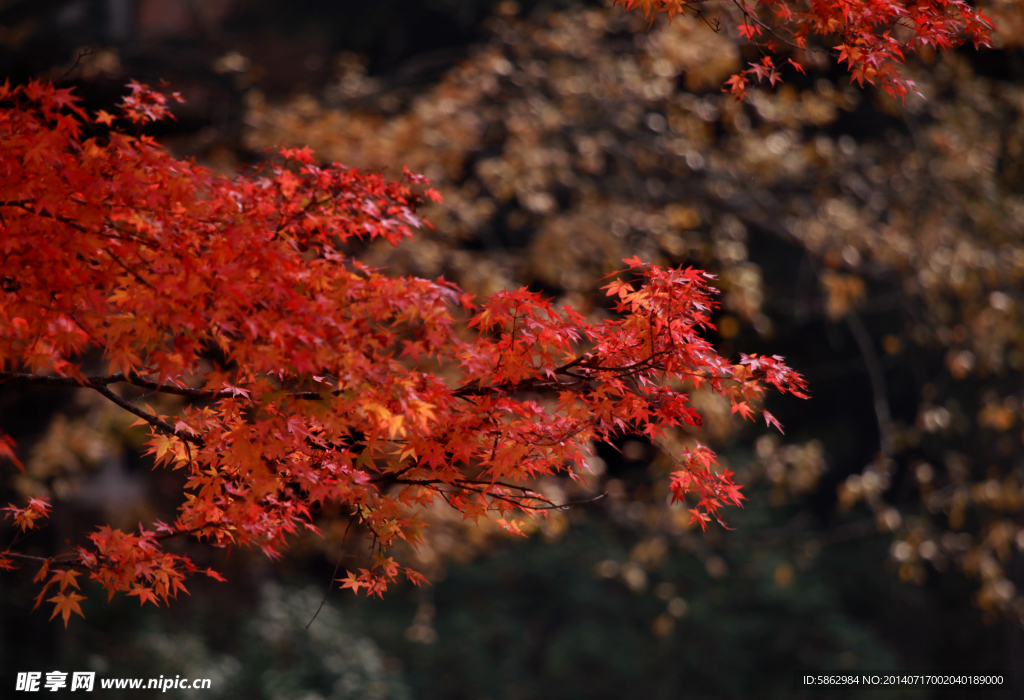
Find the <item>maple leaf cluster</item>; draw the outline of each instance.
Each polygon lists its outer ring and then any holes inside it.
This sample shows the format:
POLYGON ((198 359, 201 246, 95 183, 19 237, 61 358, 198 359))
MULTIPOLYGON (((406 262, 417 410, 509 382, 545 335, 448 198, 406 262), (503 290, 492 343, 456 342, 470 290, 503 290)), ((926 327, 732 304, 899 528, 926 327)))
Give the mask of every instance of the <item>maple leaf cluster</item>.
MULTIPOLYGON (((893 404, 891 422, 860 438, 862 449, 892 449, 891 461, 861 460, 857 453, 828 454, 827 442, 779 443, 767 435, 757 441, 758 471, 744 478, 744 494, 761 478, 789 495, 771 506, 786 509, 814 490, 830 491, 824 470, 854 471, 839 487, 839 508, 870 507, 878 528, 896 538, 893 562, 901 580, 921 583, 943 566, 958 567, 982 582, 978 603, 987 611, 1004 610, 1023 620, 1024 602, 1010 574, 1020 526, 1021 488, 1013 462, 1023 411, 1011 380, 1024 358, 1019 309, 1024 302, 1024 217, 1019 216, 1024 126, 1018 117, 1013 76, 978 75, 969 52, 949 52, 905 69, 928 99, 897 100, 824 77, 809 84, 753 87, 744 103, 713 92, 741 65, 731 37, 712 32, 693 15, 648 28, 640 13, 578 7, 551 15, 493 19, 492 37, 396 114, 397 92, 366 77, 358 94, 351 73, 319 95, 319 107, 305 99, 249 101, 245 142, 254 151, 273 143, 308 144, 328 158, 378 167, 401 160, 428 172, 447 197, 427 215, 436 227, 395 250, 378 245, 372 262, 423 276, 450 275, 465 287, 481 293, 515 280, 531 280, 585 308, 594 301, 593 282, 609 264, 639 250, 674 261, 692 260, 717 272, 724 295, 720 328, 724 349, 737 325, 775 344, 805 344, 818 319, 862 319, 886 366, 880 387, 893 390, 912 367, 932 366, 919 404, 893 404), (792 307, 771 244, 796 245, 819 284, 799 285, 792 307), (843 133, 865 114, 916 119, 893 130, 843 133), (904 322, 884 329, 879 314, 897 297, 916 312, 904 322), (493 231, 513 237, 522 247, 493 249, 493 231), (771 321, 790 314, 801 331, 771 321), (909 474, 917 489, 893 489, 909 474)), ((1002 28, 995 40, 1004 47, 1020 46, 1020 3, 988 8, 1002 28)), ((705 437, 733 435, 734 424, 704 403, 705 437)), ((658 535, 680 535, 688 515, 660 521, 658 535)), ((464 551, 464 537, 429 540, 438 552, 464 551)), ((654 519, 664 506, 660 485, 642 500, 654 519)), ((818 422, 847 421, 846 386, 836 414, 817 414, 818 422)), ((607 508, 610 516, 631 524, 630 510, 607 508)), ((729 537, 723 544, 742 558, 740 539, 729 537)), ((549 532, 556 519, 540 523, 549 532)))
MULTIPOLYGON (((844 64, 854 82, 878 85, 892 96, 903 98, 910 91, 916 91, 915 83, 903 75, 901 68, 906 56, 925 48, 945 50, 970 42, 977 46, 989 46, 993 23, 982 11, 961 0, 886 0, 824 1, 760 0, 755 3, 733 0, 722 4, 739 20, 736 29, 738 36, 765 52, 760 61, 748 63, 748 68, 733 75, 726 81, 728 91, 741 100, 752 82, 767 82, 774 86, 781 78, 775 59, 769 54, 784 51, 807 51, 811 36, 822 37, 836 53, 837 63, 844 64)), ((707 5, 703 0, 614 0, 627 10, 640 9, 652 19, 663 13, 671 20, 674 16, 690 14, 703 18, 717 32, 721 26, 706 19, 707 5)), ((803 74, 801 63, 790 58, 784 61, 803 74)))
MULTIPOLYGON (((715 304, 709 275, 694 269, 666 269, 630 258, 625 274, 605 287, 618 315, 596 324, 525 289, 500 292, 478 303, 447 281, 388 276, 345 253, 354 240, 381 238, 395 246, 424 223, 415 212, 424 201, 440 199, 424 178, 407 171, 403 182, 333 164, 319 166, 309 149, 282 149, 281 160, 250 176, 227 178, 171 156, 147 136, 131 136, 122 129, 166 116, 166 99, 135 82, 118 116, 85 113, 70 91, 35 82, 0 89, 0 214, 3 293, 0 297, 0 382, 88 388, 137 416, 150 431, 149 451, 157 465, 183 471, 188 481, 175 520, 131 533, 103 526, 69 551, 41 560, 39 601, 56 585, 54 616, 80 612, 77 576, 83 572, 107 589, 157 604, 185 591, 184 578, 200 570, 188 557, 163 550, 166 539, 190 535, 219 547, 254 546, 276 557, 300 529, 315 530, 311 515, 324 503, 342 504, 369 533, 378 549, 372 565, 339 579, 343 587, 380 595, 400 574, 419 584, 423 577, 385 554, 396 541, 420 542, 421 510, 440 498, 471 520, 494 516, 511 532, 520 530, 513 515, 536 515, 558 507, 530 485, 547 474, 580 478, 592 444, 638 433, 657 441, 671 425, 700 426, 688 392, 705 386, 726 397, 740 414, 750 416, 767 386, 803 397, 804 381, 777 358, 750 356, 729 364, 702 337, 715 304), (191 402, 179 415, 164 415, 127 397, 136 389, 185 397, 191 402), (85 351, 101 352, 106 374, 87 375, 81 359, 85 351)), ((672 496, 696 495, 692 518, 703 527, 742 497, 729 472, 715 472, 713 453, 700 446, 679 456, 672 496)), ((23 532, 47 514, 48 504, 39 500, 5 509, 23 532)), ((0 553, 2 565, 35 560, 11 547, 0 553)))

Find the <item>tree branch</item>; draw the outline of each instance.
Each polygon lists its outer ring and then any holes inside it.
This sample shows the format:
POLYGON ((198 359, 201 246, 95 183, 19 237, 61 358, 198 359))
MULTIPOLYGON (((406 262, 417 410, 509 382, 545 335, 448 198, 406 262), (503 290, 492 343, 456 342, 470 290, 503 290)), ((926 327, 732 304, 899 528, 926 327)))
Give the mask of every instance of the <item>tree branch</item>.
POLYGON ((156 416, 136 407, 132 404, 118 396, 102 385, 92 385, 88 386, 124 409, 138 416, 157 429, 171 436, 177 437, 185 441, 201 447, 205 444, 202 438, 177 431, 173 426, 156 416))
POLYGON ((857 313, 851 310, 846 316, 846 321, 859 347, 870 378, 874 401, 874 405, 880 436, 880 450, 887 457, 891 457, 893 453, 893 438, 894 430, 886 392, 885 381, 882 367, 874 348, 870 335, 857 313))
MULTIPOLYGON (((88 388, 96 391, 117 405, 141 418, 162 432, 198 446, 204 446, 202 438, 177 431, 173 426, 160 418, 137 407, 115 394, 106 387, 109 383, 130 382, 120 373, 104 377, 93 377, 80 380, 73 377, 36 375, 28 373, 0 372, 0 384, 10 382, 54 387, 77 388, 88 388)), ((160 386, 153 382, 147 382, 155 387, 160 386)))

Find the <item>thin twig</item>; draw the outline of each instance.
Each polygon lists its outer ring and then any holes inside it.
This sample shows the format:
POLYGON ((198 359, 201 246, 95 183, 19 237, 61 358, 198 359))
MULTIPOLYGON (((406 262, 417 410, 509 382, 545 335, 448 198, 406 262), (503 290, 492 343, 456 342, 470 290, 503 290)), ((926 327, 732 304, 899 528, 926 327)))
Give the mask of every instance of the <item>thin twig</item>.
POLYGON ((95 53, 94 47, 86 47, 86 48, 78 52, 74 64, 55 82, 59 84, 65 80, 79 65, 82 59, 95 53))
MULTIPOLYGON (((325 605, 330 592, 336 579, 341 563, 345 556, 344 551, 339 556, 326 592, 318 608, 304 629, 303 634, 307 633, 309 628, 325 605)), ((350 529, 354 519, 350 519, 342 538, 342 544, 346 540, 350 529)))
POLYGON ((846 316, 846 321, 859 347, 870 378, 874 401, 874 405, 880 436, 880 450, 887 458, 893 454, 893 438, 894 430, 886 392, 885 381, 882 367, 873 345, 871 337, 856 311, 851 310, 846 316))

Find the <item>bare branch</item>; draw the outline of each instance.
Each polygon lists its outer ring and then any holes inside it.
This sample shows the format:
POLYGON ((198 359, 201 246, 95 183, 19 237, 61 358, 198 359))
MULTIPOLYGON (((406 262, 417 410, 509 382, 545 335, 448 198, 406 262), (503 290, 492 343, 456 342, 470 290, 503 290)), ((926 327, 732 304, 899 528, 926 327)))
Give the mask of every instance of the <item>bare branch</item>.
POLYGON ((888 402, 883 369, 876 353, 869 333, 858 315, 852 309, 846 316, 846 321, 859 347, 870 378, 874 401, 874 406, 879 429, 880 443, 880 450, 887 457, 891 457, 893 453, 893 439, 894 429, 888 402))
POLYGON ((202 438, 178 431, 172 426, 158 417, 134 406, 134 405, 118 396, 102 385, 92 385, 88 387, 93 389, 119 406, 141 418, 158 430, 171 436, 179 438, 194 445, 201 446, 205 444, 202 438))

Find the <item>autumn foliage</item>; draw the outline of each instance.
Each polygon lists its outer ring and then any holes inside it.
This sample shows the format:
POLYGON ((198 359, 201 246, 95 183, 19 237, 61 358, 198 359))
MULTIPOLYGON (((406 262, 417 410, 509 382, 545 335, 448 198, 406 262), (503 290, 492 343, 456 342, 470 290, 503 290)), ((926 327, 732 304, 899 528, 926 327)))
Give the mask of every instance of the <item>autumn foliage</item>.
MULTIPOLYGON (((55 604, 53 616, 81 613, 80 577, 154 604, 175 597, 196 567, 188 557, 164 550, 163 541, 188 534, 216 546, 256 546, 275 557, 326 501, 344 505, 377 543, 374 563, 340 579, 342 586, 379 595, 400 573, 417 583, 423 578, 386 554, 396 540, 420 541, 420 510, 441 497, 468 518, 494 517, 507 531, 518 532, 516 517, 559 507, 533 489, 536 478, 557 474, 580 478, 592 443, 640 433, 655 441, 671 426, 699 426, 700 418, 688 402, 689 391, 706 386, 730 400, 734 412, 775 420, 758 406, 766 386, 803 396, 804 381, 775 357, 745 356, 736 364, 725 361, 702 336, 715 303, 707 274, 691 269, 665 269, 635 260, 606 286, 616 315, 596 324, 523 288, 477 302, 446 281, 391 276, 357 262, 346 250, 357 239, 383 238, 396 245, 423 224, 415 212, 425 198, 439 198, 422 178, 406 171, 402 183, 337 165, 319 166, 308 149, 280 151, 281 161, 252 176, 224 177, 169 155, 150 138, 127 133, 168 115, 165 96, 133 82, 119 114, 86 114, 69 91, 34 82, 0 89, 0 255, 0 382, 92 389, 136 416, 148 430, 155 464, 184 472, 188 482, 176 517, 128 532, 103 526, 64 552, 47 558, 27 556, 11 545, 0 554, 0 566, 34 565, 42 599, 55 604), (191 401, 180 415, 161 415, 128 391, 182 395, 191 401)), ((711 450, 701 446, 680 454, 671 487, 675 500, 691 495, 693 521, 703 526, 743 498, 728 472, 717 472, 711 450)), ((47 517, 49 503, 37 499, 4 510, 22 534, 47 517)), ((16 463, 13 443, 5 437, 0 450, 16 463)))
MULTIPOLYGON (((850 72, 852 81, 877 85, 893 96, 904 98, 908 92, 916 90, 914 82, 903 75, 901 68, 907 56, 923 49, 946 50, 970 41, 976 46, 988 46, 993 24, 983 13, 963 0, 763 0, 753 3, 741 0, 720 3, 735 22, 735 30, 741 38, 761 50, 762 57, 728 79, 727 88, 737 98, 743 98, 751 83, 769 82, 773 86, 782 79, 780 69, 786 64, 803 73, 802 61, 789 58, 778 64, 771 54, 814 50, 812 41, 816 36, 835 53, 835 59, 850 72)), ((709 5, 703 0, 614 0, 628 10, 638 9, 651 18, 663 13, 670 19, 677 15, 691 14, 703 18, 715 31, 722 31, 721 19, 709 17, 709 5)))
MULTIPOLYGON (((710 328, 715 294, 708 275, 695 269, 666 269, 634 259, 605 286, 614 315, 594 323, 523 288, 476 301, 449 282, 390 276, 360 263, 351 253, 360 240, 383 238, 395 246, 423 225, 416 208, 439 196, 422 177, 406 171, 402 182, 336 165, 319 165, 309 149, 282 149, 279 161, 250 176, 227 178, 171 156, 141 131, 145 124, 168 117, 167 96, 134 82, 118 113, 86 114, 70 91, 35 82, 0 92, 0 382, 90 389, 137 416, 157 465, 183 471, 187 480, 182 504, 170 523, 156 522, 129 533, 103 525, 61 554, 40 558, 17 551, 23 535, 49 517, 50 504, 40 498, 2 509, 17 533, 0 556, 0 568, 33 565, 40 590, 36 604, 54 603, 51 618, 82 614, 81 577, 154 604, 176 597, 190 573, 221 576, 162 546, 167 539, 190 535, 218 547, 255 546, 275 557, 325 502, 339 504, 373 537, 374 562, 339 579, 342 587, 379 595, 401 574, 418 584, 424 578, 387 555, 395 541, 420 542, 423 509, 439 498, 470 519, 491 518, 511 533, 521 532, 516 519, 564 507, 535 490, 536 479, 554 475, 582 478, 592 444, 640 433, 656 443, 672 426, 698 427, 702 421, 689 402, 690 392, 705 387, 728 399, 734 413, 778 423, 759 403, 767 387, 804 397, 804 381, 777 357, 743 356, 737 364, 719 357, 701 334, 710 328), (166 416, 135 398, 140 391, 185 396, 188 408, 166 416)), ((727 81, 729 92, 742 98, 752 82, 778 83, 780 66, 770 54, 792 52, 787 61, 797 71, 813 37, 825 42, 858 84, 871 83, 900 98, 915 87, 900 71, 905 56, 920 49, 987 44, 991 25, 981 12, 959 0, 836 2, 732 2, 739 36, 767 53, 727 81)), ((681 453, 670 484, 674 500, 691 499, 691 521, 703 527, 744 498, 729 472, 717 470, 713 452, 700 444, 681 453)), ((679 0, 616 0, 649 16, 695 13, 716 28, 704 4, 679 0)), ((19 466, 12 439, 0 434, 0 456, 19 466)))

